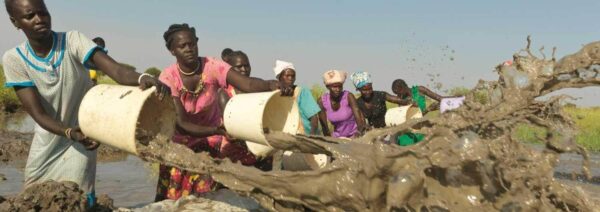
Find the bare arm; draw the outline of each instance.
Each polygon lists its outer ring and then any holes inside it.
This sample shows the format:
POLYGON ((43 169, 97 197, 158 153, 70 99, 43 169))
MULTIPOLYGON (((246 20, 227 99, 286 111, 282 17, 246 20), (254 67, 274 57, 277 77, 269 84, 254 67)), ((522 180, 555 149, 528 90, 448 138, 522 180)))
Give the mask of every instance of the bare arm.
POLYGON ((219 106, 220 106, 223 112, 224 112, 225 107, 230 98, 226 91, 223 89, 218 89, 219 102, 219 106))
POLYGON ((310 134, 313 135, 318 135, 318 129, 319 121, 318 114, 316 114, 311 117, 310 118, 311 130, 310 134))
POLYGON ((279 81, 273 80, 266 81, 258 78, 250 77, 243 75, 236 71, 230 70, 227 74, 227 83, 232 85, 236 88, 246 93, 259 92, 271 91, 275 90, 279 88, 279 81))
POLYGON ((112 58, 102 51, 96 50, 93 54, 92 61, 99 70, 103 72, 118 83, 122 85, 130 85, 132 86, 139 85, 141 89, 145 89, 153 86, 157 87, 156 93, 159 94, 159 99, 161 99, 165 96, 169 96, 170 89, 166 86, 162 84, 159 80, 153 77, 148 76, 142 77, 140 83, 137 82, 141 74, 118 63, 112 58))
POLYGON ((365 119, 363 115, 358 106, 357 101, 353 94, 349 94, 348 97, 348 101, 353 113, 357 123, 359 131, 362 133, 366 130, 366 126, 365 119))
POLYGON ((411 105, 413 103, 412 100, 413 99, 407 98, 408 99, 403 99, 397 96, 391 95, 386 92, 384 92, 385 94, 386 101, 394 103, 401 105, 411 105))
POLYGON ((129 85, 133 86, 138 85, 137 80, 140 74, 122 65, 117 62, 112 58, 102 51, 96 50, 92 57, 92 61, 96 67, 118 83, 122 85, 129 85))
POLYGON ((99 144, 88 140, 77 126, 67 126, 63 123, 55 119, 46 113, 41 104, 39 100, 39 94, 36 87, 14 87, 15 91, 19 99, 23 106, 23 108, 34 120, 38 124, 44 129, 56 135, 63 136, 67 137, 66 132, 67 128, 74 128, 70 135, 73 140, 80 142, 88 149, 95 149, 99 144))
POLYGON ((443 97, 442 96, 435 93, 427 88, 423 86, 419 86, 419 92, 439 102, 443 97))
POLYGON ((318 115, 321 123, 323 134, 325 136, 331 136, 331 134, 328 127, 327 117, 325 109, 321 100, 321 98, 320 97, 317 101, 318 105, 320 106, 321 110, 318 115))
POLYGON ((184 115, 185 111, 184 107, 178 97, 172 97, 175 104, 175 109, 177 116, 176 124, 179 129, 193 136, 202 137, 207 137, 213 135, 225 135, 225 130, 219 127, 214 127, 202 126, 191 123, 184 120, 184 115))

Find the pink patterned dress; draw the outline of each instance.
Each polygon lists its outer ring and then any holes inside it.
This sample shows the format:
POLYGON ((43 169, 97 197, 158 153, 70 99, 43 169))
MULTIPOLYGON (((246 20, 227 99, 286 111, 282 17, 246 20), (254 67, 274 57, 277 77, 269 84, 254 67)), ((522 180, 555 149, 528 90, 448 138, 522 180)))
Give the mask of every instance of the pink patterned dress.
MULTIPOLYGON (((204 88, 198 96, 194 96, 190 93, 183 91, 183 82, 176 63, 168 67, 161 73, 159 78, 161 82, 170 87, 172 96, 180 100, 185 109, 184 120, 198 125, 214 127, 220 126, 222 122, 222 110, 219 106, 218 101, 218 89, 227 87, 226 79, 230 66, 225 62, 209 57, 202 57, 201 60, 203 64, 202 75, 202 80, 204 84, 204 88)), ((165 199, 176 199, 193 194, 200 194, 215 190, 218 184, 208 175, 198 174, 163 165, 160 165, 159 176, 156 199, 158 201, 165 199)), ((254 156, 250 159, 240 156, 240 152, 234 151, 237 154, 232 154, 230 142, 226 141, 223 136, 217 135, 206 137, 196 137, 188 135, 182 132, 176 132, 172 139, 173 142, 184 145, 196 152, 209 152, 212 157, 219 158, 229 157, 232 161, 240 160, 243 164, 255 162, 254 156)))

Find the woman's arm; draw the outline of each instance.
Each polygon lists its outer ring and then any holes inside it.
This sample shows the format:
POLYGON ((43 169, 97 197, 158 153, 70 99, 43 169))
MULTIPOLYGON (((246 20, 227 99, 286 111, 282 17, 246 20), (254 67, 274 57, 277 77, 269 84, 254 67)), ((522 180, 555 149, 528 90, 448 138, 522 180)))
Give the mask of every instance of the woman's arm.
POLYGON ((292 85, 286 85, 276 80, 263 80, 258 78, 250 77, 243 75, 236 71, 229 70, 227 74, 227 83, 232 85, 243 92, 248 93, 258 92, 273 91, 279 89, 281 90, 282 95, 289 96, 293 96, 294 86, 292 85))
POLYGON ((386 101, 394 103, 401 105, 409 105, 413 103, 412 100, 413 99, 407 98, 408 99, 403 99, 397 96, 391 95, 386 92, 383 93, 385 93, 385 97, 386 101))
POLYGON ((427 88, 423 86, 419 86, 418 88, 420 93, 421 93, 439 102, 443 97, 442 96, 435 93, 427 88))
POLYGON ((39 100, 39 94, 36 87, 14 87, 15 91, 19 99, 23 106, 23 108, 34 120, 38 124, 44 129, 56 135, 68 137, 75 141, 81 142, 86 148, 90 150, 94 149, 98 147, 98 143, 94 141, 88 140, 86 137, 77 126, 66 126, 61 122, 55 119, 46 113, 41 104, 39 100), (67 129, 72 127, 72 131, 67 136, 67 129))
POLYGON ((359 131, 362 133, 364 133, 366 129, 366 125, 364 116, 363 115, 358 106, 357 101, 353 94, 349 93, 351 94, 348 94, 348 101, 353 113, 357 123, 359 131))
POLYGON ((177 116, 176 124, 179 129, 190 135, 198 137, 207 137, 213 135, 226 135, 224 128, 220 127, 214 127, 202 126, 191 123, 184 120, 185 109, 178 97, 172 97, 175 105, 175 109, 177 116))
POLYGON ((321 100, 321 98, 318 98, 317 102, 321 110, 318 114, 320 122, 322 127, 322 131, 324 136, 331 136, 331 134, 328 127, 327 117, 325 109, 321 100))
POLYGON ((159 94, 159 99, 161 99, 165 96, 170 96, 169 94, 170 90, 157 79, 149 75, 140 76, 143 75, 122 65, 118 63, 112 58, 102 51, 97 50, 93 53, 92 60, 93 64, 101 71, 103 72, 118 83, 122 85, 139 85, 141 89, 145 89, 154 86, 157 88, 157 94, 159 94))
POLYGON ((318 128, 319 122, 318 113, 310 117, 311 130, 310 134, 313 135, 318 135, 318 128))

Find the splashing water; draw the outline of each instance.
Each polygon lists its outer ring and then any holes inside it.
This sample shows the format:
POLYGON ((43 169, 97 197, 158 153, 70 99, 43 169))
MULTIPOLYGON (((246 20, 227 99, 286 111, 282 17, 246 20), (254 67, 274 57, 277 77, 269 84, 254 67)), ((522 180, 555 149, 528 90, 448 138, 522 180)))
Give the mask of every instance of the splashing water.
POLYGON ((591 211, 598 207, 580 190, 562 185, 552 177, 560 153, 575 152, 583 156, 582 173, 589 178, 588 164, 588 154, 585 149, 575 143, 575 124, 561 109, 559 101, 562 97, 554 97, 542 102, 536 98, 564 88, 578 88, 600 85, 600 41, 585 45, 581 51, 557 61, 537 58, 529 51, 529 46, 519 54, 514 54, 514 64, 496 67, 499 77, 498 81, 482 81, 467 95, 464 105, 458 109, 442 114, 437 117, 412 120, 397 127, 373 130, 361 138, 350 141, 321 137, 294 136, 276 132, 271 133, 267 136, 273 147, 297 152, 326 154, 335 158, 331 164, 320 170, 299 172, 278 171, 264 172, 225 160, 216 160, 204 153, 195 154, 184 146, 170 143, 166 138, 157 138, 147 146, 140 144, 138 148, 142 158, 202 173, 209 173, 217 180, 235 192, 253 197, 266 209, 279 211, 285 210, 368 211, 395 210, 406 211, 463 211, 467 210, 536 211, 564 210, 569 211, 591 211), (545 137, 546 147, 542 152, 536 151, 510 137, 518 123, 532 124, 547 129, 545 137), (386 144, 380 141, 384 135, 414 131, 428 135, 425 140, 413 146, 403 147, 386 144), (474 99, 475 92, 486 92, 489 99, 484 105, 474 99))

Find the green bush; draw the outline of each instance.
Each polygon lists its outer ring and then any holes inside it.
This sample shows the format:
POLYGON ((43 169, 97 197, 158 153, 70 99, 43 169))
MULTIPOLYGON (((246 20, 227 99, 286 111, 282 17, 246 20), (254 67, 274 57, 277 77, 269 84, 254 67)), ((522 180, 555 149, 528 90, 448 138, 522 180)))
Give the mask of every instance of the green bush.
POLYGON ((18 108, 19 108, 21 104, 17 97, 15 91, 14 93, 14 89, 5 87, 4 85, 6 81, 5 79, 4 72, 2 65, 0 63, 0 108, 4 111, 9 111, 13 112, 18 108))

